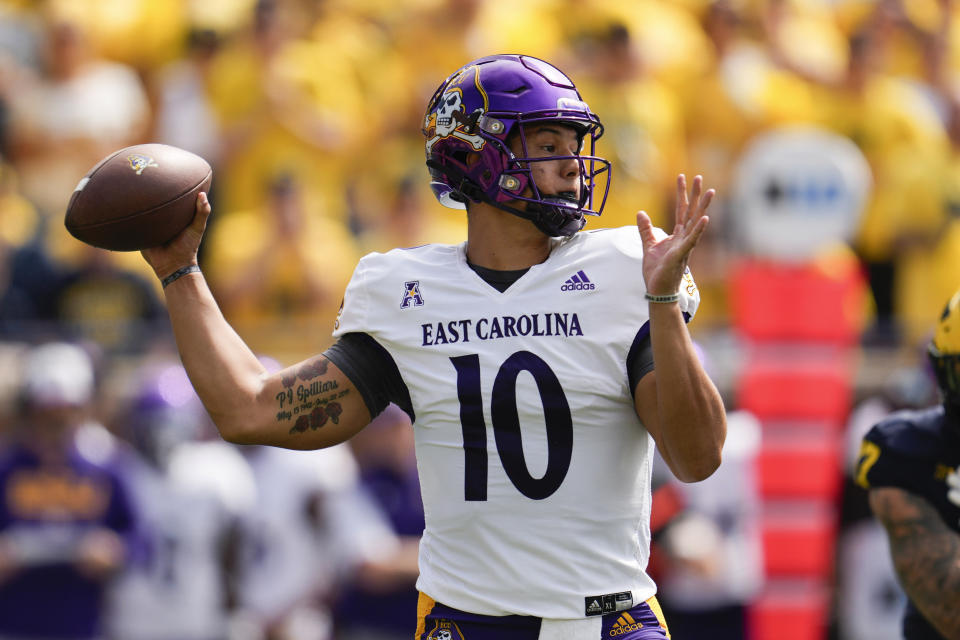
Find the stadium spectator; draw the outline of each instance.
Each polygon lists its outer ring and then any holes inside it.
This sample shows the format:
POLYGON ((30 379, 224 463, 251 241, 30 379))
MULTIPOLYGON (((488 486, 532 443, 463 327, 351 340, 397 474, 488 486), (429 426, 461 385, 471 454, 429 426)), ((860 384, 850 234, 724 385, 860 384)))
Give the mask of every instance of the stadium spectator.
POLYGON ((422 108, 436 87, 436 78, 441 78, 462 61, 474 58, 486 51, 520 51, 532 55, 548 56, 561 46, 563 35, 555 15, 563 7, 564 2, 518 3, 509 0, 441 0, 436 3, 425 3, 411 11, 404 11, 393 25, 391 34, 395 49, 404 67, 410 69, 411 86, 404 89, 410 94, 402 97, 419 118, 423 116, 422 108), (528 25, 537 25, 534 30, 528 25))
POLYGON ((114 462, 127 480, 136 515, 136 528, 131 536, 134 551, 110 588, 105 617, 106 637, 117 640, 224 640, 230 636, 230 622, 236 600, 240 516, 253 502, 256 489, 251 469, 235 448, 223 442, 200 440, 209 432, 208 420, 180 364, 149 362, 126 380, 131 389, 113 422, 113 431, 129 444, 119 447, 114 462))
POLYGON ((223 37, 212 29, 195 28, 186 35, 187 45, 185 54, 159 69, 153 75, 149 88, 156 106, 152 140, 186 149, 202 157, 213 167, 216 175, 221 158, 221 135, 219 121, 207 94, 207 87, 213 59, 222 44, 223 37))
POLYGON ((365 133, 363 124, 372 122, 365 112, 372 107, 363 101, 353 69, 347 63, 352 47, 364 46, 363 40, 355 37, 341 48, 310 38, 317 16, 301 12, 307 6, 278 0, 259 0, 254 4, 249 27, 229 39, 216 53, 207 74, 207 93, 221 132, 224 157, 219 167, 219 207, 225 212, 260 209, 269 199, 269 184, 277 173, 288 172, 303 187, 305 199, 318 214, 345 222, 347 214, 343 188, 348 182, 350 144, 365 133))
POLYGON ((143 277, 140 269, 132 270, 121 266, 132 254, 119 254, 74 242, 73 254, 69 260, 55 263, 56 275, 52 288, 47 294, 50 315, 48 321, 75 340, 92 341, 107 351, 119 353, 144 353, 153 345, 169 342, 169 325, 154 282, 143 277))
POLYGON ((681 103, 671 87, 655 77, 644 59, 636 36, 624 22, 612 18, 596 31, 580 35, 578 51, 582 54, 581 64, 590 71, 583 89, 584 95, 597 96, 590 106, 602 115, 605 129, 604 141, 617 174, 617 188, 611 190, 604 216, 596 222, 597 226, 618 227, 630 224, 640 202, 657 224, 662 224, 669 212, 675 193, 674 177, 686 166, 686 141, 681 103))
POLYGON ((22 639, 94 640, 103 637, 101 609, 106 588, 127 559, 129 533, 133 525, 133 515, 123 478, 107 465, 108 448, 82 446, 96 441, 78 438, 84 422, 93 418, 91 411, 95 397, 95 378, 92 360, 80 347, 65 343, 47 343, 28 349, 22 364, 19 409, 9 442, 0 459, 0 637, 22 639), (51 612, 51 603, 56 603, 56 612, 51 612))
POLYGON ((40 217, 35 208, 19 191, 16 173, 9 162, 0 162, 0 336, 6 339, 24 338, 32 333, 32 325, 48 315, 47 303, 51 289, 55 284, 54 267, 37 245, 42 226, 40 217))
POLYGON ((408 416, 396 405, 391 405, 348 443, 358 464, 360 487, 383 513, 400 542, 389 567, 384 563, 369 565, 363 570, 356 572, 340 587, 335 612, 337 637, 346 640, 407 640, 416 624, 416 610, 418 595, 415 585, 417 574, 417 550, 424 526, 424 516, 415 457, 413 429, 408 416), (369 602, 376 602, 378 615, 370 616, 369 602))
POLYGON ((680 96, 684 114, 684 128, 688 137, 688 153, 690 162, 705 174, 713 176, 719 190, 723 190, 729 184, 736 160, 748 139, 760 129, 759 116, 750 106, 747 87, 739 83, 751 76, 751 69, 764 57, 759 43, 749 37, 749 14, 734 0, 713 0, 703 12, 701 23, 712 49, 702 72, 687 88, 688 93, 680 96))
MULTIPOLYGON (((671 636, 675 640, 696 640, 706 637, 722 640, 747 640, 751 637, 748 616, 749 606, 759 594, 764 584, 760 515, 761 507, 755 467, 761 437, 759 421, 748 412, 734 411, 727 415, 728 432, 723 451, 723 462, 717 472, 703 482, 686 484, 671 480, 682 500, 683 508, 662 531, 657 541, 666 561, 659 581, 658 598, 670 623, 671 636)), ((660 474, 670 477, 661 460, 660 474)))
POLYGON ((322 349, 330 343, 327 337, 302 335, 316 326, 332 327, 343 289, 350 275, 350 268, 359 255, 355 238, 344 224, 321 214, 311 206, 299 177, 292 173, 281 172, 272 176, 269 187, 269 199, 262 208, 230 212, 211 229, 206 257, 211 284, 226 317, 250 338, 256 350, 271 353, 288 353, 307 344, 322 349), (278 332, 274 330, 284 322, 294 333, 278 332))
POLYGON ((454 242, 464 237, 466 230, 465 219, 459 218, 447 211, 433 211, 424 205, 422 197, 424 193, 420 181, 411 176, 406 176, 395 185, 391 201, 387 202, 384 210, 376 212, 378 216, 358 222, 357 241, 364 253, 372 251, 384 252, 396 247, 411 247, 430 242, 454 242))
MULTIPOLYGON (((38 14, 42 17, 43 57, 39 73, 22 78, 15 91, 8 92, 6 98, 9 102, 9 160, 18 175, 19 191, 41 216, 37 231, 42 241, 20 258, 41 266, 49 258, 57 274, 61 265, 79 266, 73 260, 86 253, 65 230, 61 217, 78 180, 104 157, 120 148, 143 140, 149 126, 150 108, 142 81, 131 67, 101 58, 92 47, 84 25, 62 7, 50 5, 38 14)), ((20 271, 18 290, 41 303, 34 308, 44 307, 38 315, 48 321, 57 319, 56 303, 46 301, 48 283, 43 283, 31 273, 20 271)), ((143 268, 139 262, 129 262, 130 255, 103 254, 101 262, 113 262, 122 270, 125 259, 134 272, 143 268)), ((94 337, 109 342, 111 336, 101 332, 94 337)))
POLYGON ((907 347, 911 349, 924 343, 929 334, 929 317, 936 317, 940 309, 937 301, 947 299, 960 281, 960 263, 955 259, 960 251, 960 190, 957 178, 960 173, 960 92, 954 89, 942 94, 938 103, 942 108, 949 144, 945 147, 936 146, 912 155, 912 163, 903 158, 897 175, 890 186, 896 188, 888 204, 906 213, 897 233, 894 276, 892 282, 896 316, 902 329, 907 347))
POLYGON ((936 244, 944 210, 939 178, 950 147, 946 127, 929 94, 923 92, 914 80, 893 75, 885 68, 883 62, 890 46, 892 28, 882 4, 849 35, 849 55, 846 71, 837 84, 823 86, 820 99, 826 126, 853 140, 864 153, 872 169, 874 189, 854 239, 854 246, 866 270, 876 306, 876 321, 864 337, 868 344, 894 346, 904 339, 913 344, 926 332, 926 321, 905 323, 910 288, 920 286, 922 300, 938 299, 952 290, 953 282, 948 283, 949 291, 933 296, 927 295, 926 280, 904 279, 904 269, 911 269, 908 263, 929 253, 936 244))
MULTIPOLYGON (((131 67, 97 58, 81 25, 51 10, 45 17, 45 55, 41 74, 31 82, 25 82, 8 95, 10 110, 10 159, 20 175, 23 192, 44 216, 57 217, 62 214, 78 180, 103 157, 122 147, 142 141, 149 125, 150 109, 143 83, 131 67)), ((48 231, 65 232, 58 225, 48 231)))
MULTIPOLYGON (((238 572, 238 613, 234 621, 234 629, 268 640, 329 640, 334 636, 331 603, 339 584, 355 572, 375 569, 382 562, 389 562, 397 551, 398 543, 387 522, 371 499, 358 491, 356 463, 345 445, 316 452, 294 451, 270 447, 246 446, 240 448, 253 470, 257 497, 241 522, 241 551, 238 572)), ((368 603, 367 610, 370 616, 378 615, 377 605, 368 603)))

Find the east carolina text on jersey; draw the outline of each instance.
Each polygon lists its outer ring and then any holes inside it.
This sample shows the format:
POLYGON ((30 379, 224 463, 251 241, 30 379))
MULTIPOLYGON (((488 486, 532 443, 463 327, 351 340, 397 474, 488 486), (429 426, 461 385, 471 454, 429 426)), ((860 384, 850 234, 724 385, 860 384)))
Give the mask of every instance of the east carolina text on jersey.
MULTIPOLYGON (((637 338, 644 335, 649 317, 642 274, 642 244, 635 226, 578 233, 567 239, 554 239, 550 254, 501 293, 486 282, 466 263, 466 245, 430 245, 363 257, 348 286, 335 336, 357 331, 370 335, 391 355, 406 386, 415 417, 414 434, 426 526, 420 545, 418 589, 438 602, 461 611, 493 616, 516 614, 551 619, 586 618, 585 598, 599 594, 623 594, 633 602, 644 602, 657 591, 647 573, 653 440, 636 415, 626 363, 637 338), (424 304, 401 309, 397 300, 415 284, 424 304), (562 290, 572 275, 596 285, 593 290, 562 290)), ((681 288, 680 308, 690 318, 699 302, 695 289, 681 288)))
POLYGON ((464 342, 469 342, 472 337, 481 341, 500 338, 521 337, 567 337, 584 335, 578 314, 574 313, 538 313, 516 316, 506 315, 499 317, 456 320, 452 321, 422 324, 422 346, 426 346, 464 342))

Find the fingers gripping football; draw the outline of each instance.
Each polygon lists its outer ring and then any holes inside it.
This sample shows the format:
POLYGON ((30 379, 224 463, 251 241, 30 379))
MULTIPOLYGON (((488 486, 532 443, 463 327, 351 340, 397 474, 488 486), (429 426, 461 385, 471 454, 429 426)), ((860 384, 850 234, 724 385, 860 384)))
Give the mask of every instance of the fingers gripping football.
POLYGON ((178 235, 166 245, 142 250, 141 254, 161 280, 185 266, 198 264, 197 256, 202 238, 212 209, 205 192, 200 192, 196 198, 194 218, 190 224, 178 235))

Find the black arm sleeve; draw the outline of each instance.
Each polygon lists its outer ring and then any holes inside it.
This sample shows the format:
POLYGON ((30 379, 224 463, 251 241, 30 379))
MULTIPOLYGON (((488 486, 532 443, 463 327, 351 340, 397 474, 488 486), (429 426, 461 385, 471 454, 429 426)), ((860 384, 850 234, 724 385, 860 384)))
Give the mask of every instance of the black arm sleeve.
MULTIPOLYGON (((630 348, 627 359, 627 371, 631 395, 635 392, 637 384, 646 374, 655 369, 655 364, 653 359, 652 346, 650 335, 650 326, 648 320, 638 331, 630 348)), ((689 323, 691 317, 689 313, 683 312, 685 322, 689 323)))
POLYGON ((628 354, 627 361, 627 371, 631 395, 635 392, 638 383, 642 377, 654 369, 654 365, 651 340, 649 333, 649 324, 645 324, 636 336, 628 354))
POLYGON ((405 411, 413 422, 415 417, 408 389, 396 364, 389 352, 367 333, 346 333, 322 354, 336 365, 350 380, 360 393, 372 417, 376 417, 392 402, 405 411))

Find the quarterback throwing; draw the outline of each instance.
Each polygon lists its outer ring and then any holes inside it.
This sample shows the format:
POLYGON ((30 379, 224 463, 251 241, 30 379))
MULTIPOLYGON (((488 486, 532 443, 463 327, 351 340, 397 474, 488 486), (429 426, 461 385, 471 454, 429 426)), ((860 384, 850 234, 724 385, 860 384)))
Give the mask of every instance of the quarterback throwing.
POLYGON ((699 481, 717 469, 726 429, 722 400, 697 358, 686 324, 696 313, 699 296, 686 262, 708 222, 705 212, 713 196, 699 178, 678 177, 674 228, 669 233, 653 227, 646 213, 638 213, 636 227, 582 231, 587 217, 601 214, 609 185, 610 164, 595 152, 604 128, 567 76, 552 65, 529 56, 499 55, 474 60, 445 79, 429 102, 423 123, 427 167, 436 198, 445 206, 466 210, 469 237, 460 245, 432 245, 368 255, 360 261, 347 288, 329 351, 270 376, 221 315, 198 269, 192 269, 210 208, 202 193, 193 224, 170 245, 142 252, 162 280, 182 361, 222 436, 229 441, 305 449, 325 447, 347 440, 392 402, 407 412, 413 423, 427 528, 421 541, 417 638, 548 640, 552 638, 664 639, 668 634, 646 567, 649 552, 650 480, 654 446, 681 481, 699 481))

